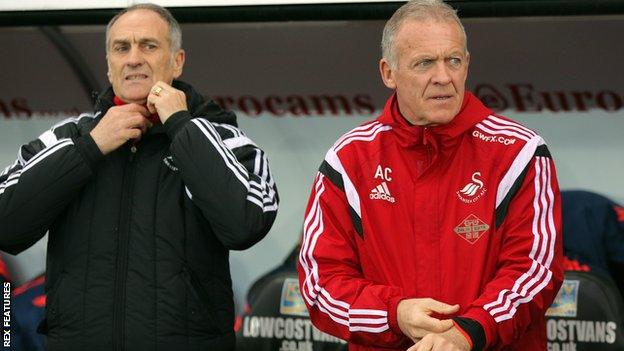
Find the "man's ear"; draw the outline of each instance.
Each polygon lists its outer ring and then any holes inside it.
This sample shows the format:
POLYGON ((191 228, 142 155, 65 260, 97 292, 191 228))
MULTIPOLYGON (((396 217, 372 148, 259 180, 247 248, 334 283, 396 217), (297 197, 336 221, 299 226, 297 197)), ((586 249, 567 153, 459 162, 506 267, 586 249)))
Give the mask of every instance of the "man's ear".
POLYGON ((111 74, 110 63, 108 59, 108 55, 106 55, 107 71, 107 73, 106 73, 109 83, 111 83, 112 85, 111 74))
POLYGON ((185 63, 185 51, 181 49, 174 53, 173 60, 174 71, 173 78, 176 79, 180 76, 182 75, 184 63, 185 63))
POLYGON ((396 89, 396 83, 394 80, 394 73, 392 68, 389 62, 384 58, 382 58, 379 63, 379 68, 381 77, 383 82, 388 88, 392 89, 396 89))

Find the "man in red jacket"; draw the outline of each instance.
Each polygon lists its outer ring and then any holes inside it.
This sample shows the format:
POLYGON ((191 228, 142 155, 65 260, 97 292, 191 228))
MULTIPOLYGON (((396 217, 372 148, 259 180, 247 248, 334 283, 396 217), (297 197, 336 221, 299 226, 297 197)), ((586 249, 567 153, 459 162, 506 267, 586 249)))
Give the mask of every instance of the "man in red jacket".
POLYGON ((495 114, 465 89, 469 60, 465 31, 454 10, 439 0, 409 1, 397 11, 384 27, 380 71, 384 84, 394 90, 379 118, 354 129, 340 138, 327 153, 316 177, 305 215, 303 243, 299 259, 300 288, 314 324, 320 329, 349 341, 350 350, 507 350, 542 351, 546 349, 544 313, 556 295, 562 280, 562 261, 560 198, 553 161, 543 139, 534 132, 511 120, 495 114))

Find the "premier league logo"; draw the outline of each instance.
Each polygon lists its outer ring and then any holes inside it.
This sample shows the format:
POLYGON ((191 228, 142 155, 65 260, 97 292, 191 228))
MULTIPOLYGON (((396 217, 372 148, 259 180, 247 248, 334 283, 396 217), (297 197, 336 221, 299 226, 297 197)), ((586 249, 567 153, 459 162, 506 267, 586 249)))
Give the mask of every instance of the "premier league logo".
POLYGON ((577 317, 577 307, 579 284, 579 280, 564 280, 564 281, 551 307, 547 310, 546 315, 552 317, 577 317))
POLYGON ((308 312, 305 305, 301 295, 298 280, 293 278, 286 278, 283 284, 281 296, 280 307, 280 313, 283 315, 308 316, 308 312))

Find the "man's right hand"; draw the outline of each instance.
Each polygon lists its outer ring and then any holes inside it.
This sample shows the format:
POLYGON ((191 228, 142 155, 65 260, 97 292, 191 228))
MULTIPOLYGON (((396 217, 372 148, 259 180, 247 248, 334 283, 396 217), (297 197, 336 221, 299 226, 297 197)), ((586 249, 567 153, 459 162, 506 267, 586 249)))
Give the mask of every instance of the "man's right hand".
POLYGON ((453 321, 450 319, 441 320, 430 316, 433 313, 443 314, 445 315, 455 313, 459 310, 459 305, 451 305, 429 298, 415 298, 400 301, 397 307, 397 318, 398 324, 402 332, 416 342, 429 333, 441 333, 446 331, 453 327, 453 321))
POLYGON ((138 141, 152 124, 145 118, 150 115, 146 107, 136 104, 127 104, 125 105, 111 107, 104 116, 90 133, 91 136, 103 154, 105 155, 115 150, 132 138, 138 141))

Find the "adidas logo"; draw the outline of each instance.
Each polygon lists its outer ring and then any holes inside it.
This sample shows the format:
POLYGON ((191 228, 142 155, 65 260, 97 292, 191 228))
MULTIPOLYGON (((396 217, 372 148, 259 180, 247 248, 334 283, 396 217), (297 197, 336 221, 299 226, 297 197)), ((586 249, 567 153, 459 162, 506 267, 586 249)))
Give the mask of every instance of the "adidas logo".
POLYGON ((395 199, 392 195, 391 197, 390 191, 386 183, 387 182, 382 182, 381 184, 371 190, 371 192, 369 195, 370 199, 381 199, 387 201, 391 203, 395 203, 395 199))

